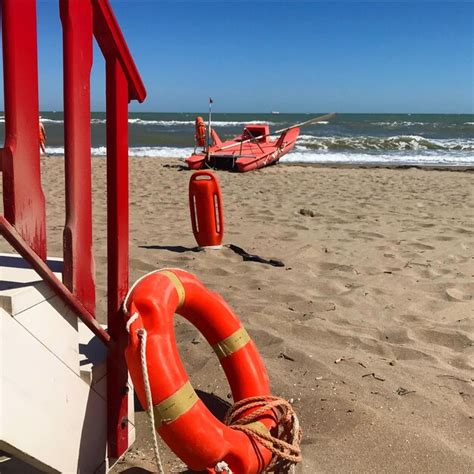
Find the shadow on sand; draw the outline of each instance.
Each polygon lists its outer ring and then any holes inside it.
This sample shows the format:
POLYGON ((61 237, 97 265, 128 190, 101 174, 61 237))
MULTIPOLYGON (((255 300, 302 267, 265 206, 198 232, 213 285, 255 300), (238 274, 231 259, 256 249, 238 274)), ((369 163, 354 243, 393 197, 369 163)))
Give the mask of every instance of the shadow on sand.
POLYGON ((203 250, 198 247, 189 248, 187 247, 181 246, 149 245, 140 245, 139 248, 149 249, 154 250, 167 250, 173 252, 179 253, 192 252, 200 252, 203 250))

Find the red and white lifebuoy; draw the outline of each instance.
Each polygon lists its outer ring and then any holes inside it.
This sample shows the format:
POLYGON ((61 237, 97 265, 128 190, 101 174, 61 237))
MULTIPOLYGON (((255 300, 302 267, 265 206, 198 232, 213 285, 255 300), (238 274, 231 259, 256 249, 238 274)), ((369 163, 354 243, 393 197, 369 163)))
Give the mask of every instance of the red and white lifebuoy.
MULTIPOLYGON (((254 343, 231 309, 219 295, 210 291, 192 274, 178 269, 163 269, 147 275, 136 282, 129 292, 124 302, 129 340, 125 353, 128 366, 141 405, 147 407, 147 402, 141 366, 139 331, 145 329, 147 335, 146 358, 156 430, 175 454, 193 470, 215 472, 215 466, 223 460, 235 474, 261 473, 270 461, 273 453, 262 444, 257 443, 242 431, 227 426, 213 416, 196 394, 190 382, 179 355, 174 335, 173 320, 175 312, 184 317, 202 333, 218 357, 227 377, 235 402, 252 397, 270 395, 269 384, 266 369, 254 343)), ((278 422, 273 410, 266 410, 251 423, 253 429, 269 435, 278 422)), ((242 413, 241 418, 252 412, 254 408, 242 413)))

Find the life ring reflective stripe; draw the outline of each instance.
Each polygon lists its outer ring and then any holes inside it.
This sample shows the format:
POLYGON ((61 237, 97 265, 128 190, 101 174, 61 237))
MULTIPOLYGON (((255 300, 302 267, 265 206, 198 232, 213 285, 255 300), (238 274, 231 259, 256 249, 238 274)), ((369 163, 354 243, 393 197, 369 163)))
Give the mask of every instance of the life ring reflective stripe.
POLYGON ((196 117, 195 122, 195 136, 196 144, 199 146, 205 146, 206 142, 206 126, 202 118, 203 117, 196 117))
POLYGON ((165 423, 170 423, 174 421, 194 406, 199 399, 189 380, 172 395, 158 404, 153 406, 153 409, 155 421, 155 428, 158 429, 165 423))
MULTIPOLYGON (((147 350, 146 357, 155 417, 155 428, 174 453, 193 470, 214 472, 213 468, 220 461, 226 461, 234 473, 245 474, 261 472, 270 461, 271 453, 267 448, 253 441, 244 433, 226 426, 211 414, 192 387, 177 350, 173 326, 174 312, 182 315, 198 329, 214 349, 226 374, 235 402, 248 397, 270 395, 267 373, 255 345, 231 309, 219 295, 208 290, 195 276, 179 269, 166 269, 143 276, 131 289, 124 302, 124 308, 128 320, 134 319, 129 323, 130 337, 125 353, 128 367, 140 402, 146 407, 146 399, 140 362, 140 342, 137 331, 143 328, 147 331, 147 350)), ((268 434, 277 424, 273 411, 265 412, 253 425, 268 434)))
POLYGON ((213 345, 213 349, 216 354, 221 361, 243 347, 250 341, 250 337, 245 329, 242 327, 236 331, 224 340, 213 345))

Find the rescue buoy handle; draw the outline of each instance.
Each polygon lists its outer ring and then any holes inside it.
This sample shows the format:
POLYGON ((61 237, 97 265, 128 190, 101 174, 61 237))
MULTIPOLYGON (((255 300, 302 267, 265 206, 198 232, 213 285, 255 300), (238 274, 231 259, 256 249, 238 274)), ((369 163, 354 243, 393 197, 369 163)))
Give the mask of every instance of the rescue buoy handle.
POLYGON ((198 170, 192 175, 191 179, 193 180, 197 180, 205 176, 210 178, 211 180, 215 180, 215 176, 214 175, 211 171, 207 170, 198 170))

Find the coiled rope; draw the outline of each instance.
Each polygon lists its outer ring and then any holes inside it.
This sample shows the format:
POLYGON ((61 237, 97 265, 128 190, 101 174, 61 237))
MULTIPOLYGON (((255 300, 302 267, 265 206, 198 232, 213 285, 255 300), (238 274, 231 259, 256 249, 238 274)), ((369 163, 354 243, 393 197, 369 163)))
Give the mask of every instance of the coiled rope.
POLYGON ((265 472, 291 473, 295 471, 296 463, 302 461, 300 445, 302 433, 298 419, 291 404, 287 400, 273 396, 257 396, 244 399, 234 404, 226 415, 224 423, 234 429, 242 432, 255 441, 263 445, 273 453, 272 459, 265 472), (277 432, 274 436, 266 434, 251 426, 245 426, 260 419, 266 413, 271 410, 277 415, 277 432), (243 413, 255 407, 254 411, 240 418, 243 413))

